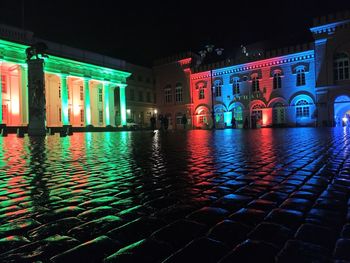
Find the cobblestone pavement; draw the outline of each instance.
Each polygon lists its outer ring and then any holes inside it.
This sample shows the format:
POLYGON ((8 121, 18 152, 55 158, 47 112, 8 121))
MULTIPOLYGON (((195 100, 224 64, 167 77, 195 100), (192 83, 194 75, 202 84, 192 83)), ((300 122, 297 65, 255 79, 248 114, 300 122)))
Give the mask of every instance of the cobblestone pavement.
POLYGON ((51 136, 44 139, 15 138, 14 134, 0 140, 0 262, 222 262, 350 262, 350 130, 298 128, 294 129, 270 129, 170 132, 166 134, 146 132, 95 133, 75 134, 71 137, 62 138, 51 136))

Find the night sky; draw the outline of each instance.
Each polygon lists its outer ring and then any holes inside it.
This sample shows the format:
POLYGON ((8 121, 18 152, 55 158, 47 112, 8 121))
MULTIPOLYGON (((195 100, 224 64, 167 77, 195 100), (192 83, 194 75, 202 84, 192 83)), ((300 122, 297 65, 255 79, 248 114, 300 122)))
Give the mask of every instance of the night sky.
POLYGON ((1 12, 0 23, 21 27, 34 32, 35 36, 76 47, 123 59, 141 65, 151 65, 153 60, 182 51, 192 51, 197 52, 203 48, 205 44, 211 43, 219 47, 224 47, 226 54, 233 48, 238 46, 264 40, 271 40, 277 43, 281 41, 301 42, 311 36, 308 29, 312 24, 312 18, 344 10, 350 10, 350 0, 312 1, 305 0, 265 1, 258 3, 251 1, 214 1, 210 4, 206 1, 123 1, 101 0, 97 1, 65 0, 30 1, 13 0, 1 2, 0 8, 1 12), (22 13, 22 2, 25 2, 24 8, 24 17, 22 13))

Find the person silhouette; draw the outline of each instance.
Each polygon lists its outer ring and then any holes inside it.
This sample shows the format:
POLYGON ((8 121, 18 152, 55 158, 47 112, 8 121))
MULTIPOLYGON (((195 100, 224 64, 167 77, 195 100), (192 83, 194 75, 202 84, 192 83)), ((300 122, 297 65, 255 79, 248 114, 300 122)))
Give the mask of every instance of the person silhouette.
POLYGON ((248 119, 246 116, 243 127, 246 129, 247 129, 249 125, 248 120, 248 119))
POLYGON ((151 128, 153 132, 156 128, 156 119, 154 115, 150 118, 151 128))
POLYGON ((181 120, 181 121, 183 125, 183 129, 185 130, 186 129, 187 119, 186 115, 184 113, 181 120))
POLYGON ((234 116, 233 116, 231 121, 232 127, 232 128, 236 128, 236 120, 234 116))

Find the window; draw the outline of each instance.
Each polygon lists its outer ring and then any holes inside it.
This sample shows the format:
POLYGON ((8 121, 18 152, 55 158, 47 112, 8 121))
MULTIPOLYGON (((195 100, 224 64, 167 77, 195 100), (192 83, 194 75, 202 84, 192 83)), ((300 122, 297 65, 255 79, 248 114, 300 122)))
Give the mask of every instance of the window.
POLYGON ((58 89, 58 97, 61 98, 61 86, 59 86, 58 89))
POLYGON ((299 100, 296 104, 296 117, 299 118, 305 117, 309 117, 310 115, 309 103, 305 100, 299 100))
POLYGON ((258 76, 254 75, 256 76, 252 77, 252 91, 254 92, 259 91, 259 81, 258 76))
POLYGON ((336 55, 334 61, 334 81, 343 80, 349 79, 349 58, 346 54, 342 53, 336 55))
POLYGON ((138 77, 138 81, 141 82, 143 81, 143 78, 140 74, 138 77))
POLYGON ((70 89, 68 85, 67 86, 67 93, 68 101, 70 98, 70 89))
POLYGON ((165 97, 165 103, 169 103, 172 102, 172 95, 170 86, 168 86, 168 87, 164 89, 165 97))
POLYGON ((142 103, 144 99, 143 98, 143 92, 141 91, 139 91, 138 95, 140 103, 141 101, 142 103))
POLYGON ((149 77, 146 78, 146 83, 150 83, 151 82, 149 77))
POLYGON ((215 96, 217 97, 221 97, 222 95, 222 89, 221 85, 216 85, 215 88, 215 96))
POLYGON ((80 112, 80 120, 83 124, 84 120, 84 109, 81 109, 80 112))
POLYGON ((71 110, 72 109, 68 108, 68 122, 72 121, 71 120, 71 110))
POLYGON ((238 77, 237 79, 236 77, 233 81, 233 95, 238 94, 240 94, 240 85, 238 77))
POLYGON ((299 68, 299 70, 298 68, 296 72, 297 74, 297 82, 296 86, 301 86, 305 85, 305 69, 303 68, 299 68))
POLYGON ((199 91, 199 97, 200 101, 201 99, 205 99, 205 95, 204 88, 200 88, 199 91))
POLYGON ((63 121, 61 119, 62 115, 61 108, 58 109, 58 113, 59 117, 58 115, 59 121, 59 122, 63 121))
POLYGON ((154 93, 153 96, 153 102, 156 103, 156 93, 154 93))
POLYGON ((147 92, 147 102, 149 102, 150 104, 151 100, 151 93, 149 92, 147 92))
POLYGON ((281 72, 275 72, 273 75, 273 89, 277 89, 282 87, 281 80, 281 72))
POLYGON ((200 117, 199 115, 199 123, 202 124, 207 123, 207 119, 206 116, 201 115, 200 117))
POLYGON ((238 121, 242 121, 243 119, 243 111, 241 106, 236 106, 238 107, 235 107, 233 111, 233 115, 237 122, 238 121))
POLYGON ((103 101, 103 97, 102 88, 99 88, 98 91, 98 99, 99 97, 98 101, 101 102, 103 101))
POLYGON ((135 93, 134 89, 130 89, 130 100, 134 101, 135 99, 135 93))
POLYGON ((1 85, 2 93, 7 93, 7 80, 6 75, 2 75, 1 78, 1 85))
POLYGON ((99 110, 99 123, 103 123, 103 110, 99 110))
POLYGON ((262 110, 264 107, 263 105, 259 104, 255 105, 254 104, 252 111, 252 116, 255 116, 256 120, 261 120, 262 118, 262 110))
POLYGON ((182 84, 177 84, 176 88, 175 89, 175 102, 182 102, 183 100, 183 89, 181 85, 182 84))
POLYGON ((83 86, 80 86, 80 100, 83 101, 84 99, 84 91, 83 86))

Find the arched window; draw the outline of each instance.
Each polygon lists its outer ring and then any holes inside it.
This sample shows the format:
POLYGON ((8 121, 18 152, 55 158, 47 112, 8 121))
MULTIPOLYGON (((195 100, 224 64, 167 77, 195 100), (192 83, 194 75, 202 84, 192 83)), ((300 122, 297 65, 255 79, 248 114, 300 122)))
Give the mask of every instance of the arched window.
POLYGON ((234 78, 233 81, 233 95, 240 94, 240 85, 239 78, 234 78))
POLYGON ((301 68, 297 68, 296 73, 297 80, 296 85, 297 86, 302 86, 306 84, 305 79, 305 68, 303 67, 299 67, 301 68))
POLYGON ((349 79, 349 58, 345 53, 341 53, 334 56, 334 65, 333 70, 334 68, 334 81, 343 80, 349 79))
POLYGON ((216 84, 218 85, 215 85, 215 96, 217 97, 221 97, 222 95, 222 88, 220 84, 216 84))
POLYGON ((261 104, 257 104, 253 106, 251 115, 254 116, 255 116, 256 120, 258 120, 262 119, 262 109, 265 107, 261 104))
POLYGON ((237 122, 238 121, 242 121, 243 119, 243 111, 241 106, 236 106, 233 110, 233 115, 237 122))
POLYGON ((259 79, 257 74, 253 74, 255 75, 252 75, 252 90, 253 92, 260 91, 259 86, 259 79))
POLYGON ((183 101, 183 89, 181 83, 177 83, 175 89, 175 102, 177 102, 178 103, 183 101))
POLYGON ((279 71, 275 71, 273 75, 273 89, 277 89, 282 87, 281 78, 281 72, 279 71))
POLYGON ((305 100, 299 100, 296 104, 296 117, 299 118, 306 117, 310 117, 310 110, 309 103, 305 100))

